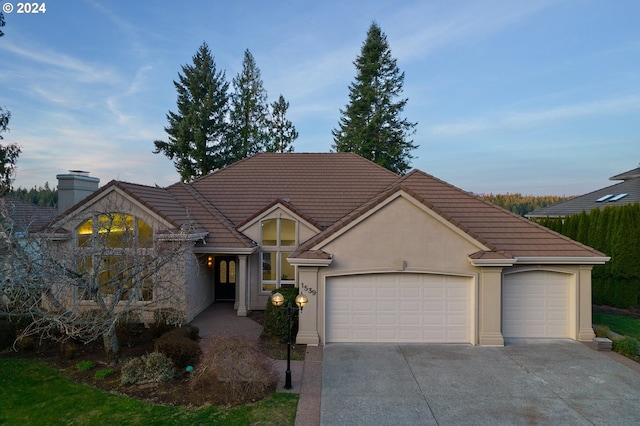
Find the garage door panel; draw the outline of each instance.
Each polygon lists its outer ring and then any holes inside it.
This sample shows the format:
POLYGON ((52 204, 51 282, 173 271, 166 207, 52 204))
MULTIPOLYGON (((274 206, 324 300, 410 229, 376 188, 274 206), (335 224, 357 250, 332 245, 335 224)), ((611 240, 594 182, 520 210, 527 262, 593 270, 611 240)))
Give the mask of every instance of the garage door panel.
POLYGON ((447 277, 424 274, 374 274, 348 277, 337 277, 328 279, 326 287, 325 333, 327 342, 471 342, 471 279, 458 277, 447 277), (363 324, 360 314, 373 319, 373 323, 363 324), (364 297, 367 301, 357 300, 364 297))
POLYGON ((569 304, 570 300, 569 291, 570 275, 543 271, 536 271, 505 276, 503 290, 503 333, 504 337, 543 338, 569 338, 569 304))

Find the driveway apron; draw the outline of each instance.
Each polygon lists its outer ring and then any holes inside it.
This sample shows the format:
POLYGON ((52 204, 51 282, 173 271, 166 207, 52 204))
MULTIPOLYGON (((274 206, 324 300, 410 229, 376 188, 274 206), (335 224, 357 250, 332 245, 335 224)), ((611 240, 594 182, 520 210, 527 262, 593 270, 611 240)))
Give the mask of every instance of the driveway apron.
POLYGON ((369 425, 556 424, 589 425, 636 424, 640 418, 640 374, 581 343, 567 340, 514 340, 501 347, 483 347, 467 345, 389 344, 330 344, 324 347, 321 407, 321 425, 369 425))

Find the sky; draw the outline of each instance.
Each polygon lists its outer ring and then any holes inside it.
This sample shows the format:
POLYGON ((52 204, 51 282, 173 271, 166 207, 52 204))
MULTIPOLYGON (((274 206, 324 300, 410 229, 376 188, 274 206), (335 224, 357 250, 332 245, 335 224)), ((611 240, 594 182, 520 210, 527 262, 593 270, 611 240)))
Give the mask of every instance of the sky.
POLYGON ((357 73, 353 64, 360 51, 370 24, 376 21, 386 35, 394 58, 405 75, 403 96, 409 99, 402 116, 417 124, 413 140, 417 146, 411 166, 473 193, 518 193, 536 195, 579 195, 613 184, 608 177, 639 167, 640 151, 640 2, 633 0, 500 1, 274 0, 197 1, 59 0, 45 1, 46 13, 18 13, 18 2, 1 0, 5 14, 4 37, 0 38, 0 106, 11 111, 10 130, 0 144, 16 143, 22 147, 13 187, 56 186, 56 175, 71 170, 86 170, 106 184, 112 179, 150 185, 167 186, 180 180, 172 162, 162 154, 153 154, 153 140, 166 140, 167 111, 177 111, 174 81, 204 41, 210 46, 217 68, 224 71, 229 82, 240 72, 245 49, 253 53, 271 103, 282 94, 290 104, 288 116, 300 134, 294 145, 295 152, 329 152, 333 145, 331 130, 338 126, 341 111, 348 102, 348 87, 357 73), (8 2, 14 10, 7 14, 8 2))

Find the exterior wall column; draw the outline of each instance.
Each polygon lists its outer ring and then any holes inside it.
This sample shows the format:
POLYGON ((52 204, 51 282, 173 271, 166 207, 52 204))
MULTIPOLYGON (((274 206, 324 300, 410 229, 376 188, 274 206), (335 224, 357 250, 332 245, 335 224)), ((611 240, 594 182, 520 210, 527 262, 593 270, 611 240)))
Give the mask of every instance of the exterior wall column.
POLYGON ((247 316, 248 312, 247 305, 247 297, 249 293, 249 285, 248 263, 246 255, 238 255, 238 264, 236 284, 237 292, 236 302, 237 316, 247 316))
POLYGON ((318 267, 310 267, 298 266, 299 293, 304 294, 308 297, 308 302, 306 306, 299 314, 299 325, 296 340, 296 344, 305 344, 315 346, 319 344, 318 321, 318 267))
POLYGON ((502 267, 482 267, 480 275, 480 279, 478 295, 478 330, 479 334, 478 341, 480 345, 487 346, 504 346, 504 339, 501 331, 502 303, 502 298, 501 294, 502 286, 502 267))
POLYGON ((595 336, 592 323, 592 266, 580 266, 577 279, 579 280, 577 285, 578 289, 578 327, 577 340, 582 341, 591 341, 595 336))

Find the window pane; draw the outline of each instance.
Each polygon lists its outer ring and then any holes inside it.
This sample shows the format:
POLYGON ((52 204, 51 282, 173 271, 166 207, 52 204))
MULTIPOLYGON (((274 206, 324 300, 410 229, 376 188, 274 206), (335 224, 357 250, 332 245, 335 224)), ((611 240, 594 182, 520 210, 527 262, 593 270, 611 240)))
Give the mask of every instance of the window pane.
POLYGON ((118 213, 102 214, 98 218, 98 231, 100 238, 100 244, 110 248, 115 248, 130 247, 132 242, 133 229, 133 223, 134 219, 132 216, 118 213))
POLYGON ((281 230, 280 228, 281 234, 281 241, 280 245, 285 246, 296 246, 296 222, 291 220, 282 219, 280 224, 281 230))
POLYGON ((262 281, 275 281, 277 277, 276 272, 277 274, 276 267, 276 252, 262 252, 262 281))
POLYGON ((219 264, 219 281, 222 285, 227 283, 227 262, 222 260, 219 264))
POLYGON ((229 264, 229 282, 233 284, 237 283, 236 282, 236 262, 234 261, 230 261, 229 264))
POLYGON ((266 220, 261 223, 262 227, 262 246, 277 246, 277 219, 272 219, 270 220, 266 220))
POLYGON ((138 230, 138 241, 139 247, 146 248, 153 248, 153 229, 145 222, 139 219, 137 220, 138 230))
POLYGON ((286 259, 291 253, 289 252, 280 252, 280 276, 281 280, 295 280, 295 267, 289 263, 286 259))
POLYGON ((262 286, 262 290, 265 291, 272 291, 277 288, 275 283, 263 283, 262 286))
POLYGON ((77 234, 77 245, 80 247, 90 247, 91 243, 91 239, 93 232, 93 219, 88 219, 81 224, 76 230, 77 234))

